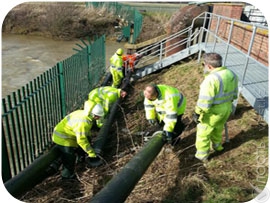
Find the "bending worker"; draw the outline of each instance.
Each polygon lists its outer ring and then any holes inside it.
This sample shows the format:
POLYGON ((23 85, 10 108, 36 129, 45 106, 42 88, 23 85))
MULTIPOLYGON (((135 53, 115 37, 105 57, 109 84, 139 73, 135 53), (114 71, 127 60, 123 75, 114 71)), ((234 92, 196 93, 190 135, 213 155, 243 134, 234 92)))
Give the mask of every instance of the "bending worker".
POLYGON ((147 85, 144 91, 145 100, 144 101, 144 106, 146 115, 146 119, 152 124, 155 124, 157 120, 159 123, 163 122, 164 124, 163 128, 165 140, 170 144, 172 144, 173 140, 179 136, 180 136, 185 127, 185 126, 182 122, 182 115, 184 114, 186 107, 186 98, 180 93, 178 89, 165 85, 147 85))
POLYGON ((123 61, 122 57, 123 53, 123 49, 119 48, 115 53, 110 59, 110 71, 112 75, 112 87, 116 87, 116 88, 120 86, 123 78, 124 77, 123 72, 123 61))
MULTIPOLYGON (((127 95, 127 92, 121 89, 118 89, 114 87, 108 86, 102 86, 104 87, 99 87, 94 89, 89 93, 88 98, 89 101, 93 101, 98 104, 99 104, 103 107, 104 113, 104 117, 108 114, 111 107, 120 97, 123 98, 127 95)), ((103 123, 103 121, 104 120, 100 119, 96 121, 98 128, 102 127, 103 123)))
POLYGON ((233 100, 237 98, 238 92, 238 79, 236 75, 230 70, 225 67, 222 67, 222 58, 219 54, 215 53, 206 53, 203 57, 203 62, 205 77, 203 81, 200 86, 200 90, 199 95, 195 109, 194 119, 197 123, 196 148, 197 150, 195 156, 198 160, 207 161, 209 155, 210 149, 210 145, 212 142, 212 148, 216 151, 223 151, 222 140, 222 133, 224 126, 232 111, 232 104, 233 100))
POLYGON ((74 172, 75 168, 76 156, 76 151, 79 146, 88 154, 88 158, 96 158, 96 154, 90 143, 88 139, 91 135, 90 131, 92 127, 94 120, 97 120, 103 117, 104 113, 103 109, 100 105, 90 101, 86 101, 84 105, 84 110, 77 110, 71 113, 61 120, 56 126, 53 133, 52 138, 53 142, 56 143, 58 148, 61 153, 61 159, 63 164, 62 177, 64 179, 71 179, 76 177, 74 172))

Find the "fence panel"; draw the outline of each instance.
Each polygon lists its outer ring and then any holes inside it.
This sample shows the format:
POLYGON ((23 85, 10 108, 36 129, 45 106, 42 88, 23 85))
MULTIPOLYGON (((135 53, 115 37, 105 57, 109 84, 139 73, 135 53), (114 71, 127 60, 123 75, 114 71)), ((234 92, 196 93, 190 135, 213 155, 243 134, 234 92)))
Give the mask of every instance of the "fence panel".
POLYGON ((98 83, 105 72, 105 36, 102 36, 84 49, 67 59, 58 63, 53 67, 15 92, 2 99, 2 176, 4 182, 16 175, 30 164, 52 146, 51 134, 55 125, 67 114, 81 107, 88 94, 98 83))
POLYGON ((106 8, 111 12, 115 13, 115 15, 121 16, 127 23, 126 25, 122 27, 122 33, 123 37, 129 39, 129 43, 134 44, 139 36, 140 33, 142 29, 143 17, 139 11, 133 7, 116 2, 86 2, 86 6, 88 7, 92 5, 95 7, 106 8))

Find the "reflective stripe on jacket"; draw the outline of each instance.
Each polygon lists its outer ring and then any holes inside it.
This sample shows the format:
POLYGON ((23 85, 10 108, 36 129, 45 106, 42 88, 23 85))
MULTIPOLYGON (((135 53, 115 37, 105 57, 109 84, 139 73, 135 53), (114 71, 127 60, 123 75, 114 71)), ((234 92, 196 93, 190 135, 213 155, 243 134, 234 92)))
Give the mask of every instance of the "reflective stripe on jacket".
POLYGON ((230 102, 230 103, 235 99, 237 98, 238 92, 238 79, 236 75, 230 70, 225 67, 219 67, 221 68, 216 68, 207 75, 204 80, 200 86, 200 90, 196 108, 195 109, 196 113, 208 112, 214 105, 221 105, 225 103, 230 102))
POLYGON ((119 71, 122 71, 123 61, 122 56, 117 56, 119 55, 115 54, 110 58, 110 62, 111 68, 117 69, 115 70, 119 71))
POLYGON ((107 114, 109 110, 109 109, 113 103, 117 101, 118 98, 120 98, 120 95, 121 89, 118 89, 114 87, 108 86, 103 86, 105 87, 100 87, 93 90, 89 93, 88 98, 90 100, 100 104, 103 106, 105 114, 107 114))
POLYGON ((93 149, 90 144, 87 138, 91 135, 90 131, 92 127, 93 123, 93 121, 91 117, 85 115, 85 112, 82 110, 78 110, 73 112, 68 115, 58 123, 54 129, 54 131, 52 137, 53 142, 59 145, 63 146, 74 147, 78 147, 78 145, 87 153, 93 153, 93 149))
POLYGON ((158 97, 155 101, 151 101, 145 98, 144 102, 144 106, 147 120, 156 118, 161 122, 162 120, 165 124, 163 129, 169 132, 173 132, 175 124, 176 124, 177 120, 177 116, 183 114, 185 110, 186 106, 186 99, 176 88, 164 85, 157 85, 156 88, 159 93, 158 97))

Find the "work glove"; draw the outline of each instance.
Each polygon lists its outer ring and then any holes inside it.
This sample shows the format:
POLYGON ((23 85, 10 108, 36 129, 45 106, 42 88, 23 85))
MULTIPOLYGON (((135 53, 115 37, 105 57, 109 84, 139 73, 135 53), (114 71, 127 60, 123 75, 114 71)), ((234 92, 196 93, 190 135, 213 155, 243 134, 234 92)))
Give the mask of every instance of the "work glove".
POLYGON ((100 161, 100 159, 97 155, 96 157, 87 157, 86 159, 86 163, 88 167, 93 167, 94 164, 100 161))
POLYGON ((156 124, 156 120, 154 119, 149 119, 148 121, 150 125, 155 125, 156 124))
POLYGON ((163 134, 163 141, 169 144, 172 144, 172 139, 173 133, 172 132, 164 131, 163 132, 162 136, 163 134))
POLYGON ((200 115, 195 112, 192 114, 193 120, 196 124, 200 123, 199 119, 200 115))

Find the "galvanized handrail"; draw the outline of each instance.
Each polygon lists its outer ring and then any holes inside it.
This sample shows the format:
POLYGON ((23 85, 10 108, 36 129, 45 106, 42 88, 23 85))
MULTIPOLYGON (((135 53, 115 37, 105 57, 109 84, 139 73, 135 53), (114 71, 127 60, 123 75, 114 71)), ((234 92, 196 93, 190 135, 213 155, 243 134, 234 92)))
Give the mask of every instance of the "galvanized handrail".
POLYGON ((154 63, 154 62, 159 61, 160 65, 162 63, 162 59, 166 56, 166 54, 172 50, 173 50, 178 47, 188 43, 192 39, 193 35, 192 35, 187 38, 183 36, 189 35, 192 28, 193 27, 188 27, 178 32, 173 34, 163 39, 159 42, 157 42, 142 49, 138 51, 138 54, 140 54, 144 56, 143 58, 138 61, 137 67, 141 67, 145 65, 150 62, 150 63, 154 63), (179 37, 183 37, 183 39, 175 43, 173 43, 168 46, 166 46, 166 44, 179 37))
MULTIPOLYGON (((207 12, 205 12, 193 19, 191 26, 184 29, 155 43, 144 48, 137 52, 145 56, 137 63, 136 68, 142 68, 135 77, 141 77, 152 72, 164 67, 164 61, 167 61, 166 65, 170 64, 170 58, 165 55, 171 50, 180 46, 184 46, 183 52, 187 57, 190 51, 196 49, 199 54, 198 61, 200 60, 202 51, 214 51, 220 53, 223 58, 223 65, 234 70, 239 77, 240 85, 240 90, 244 89, 244 91, 239 91, 255 109, 268 123, 268 84, 268 57, 261 57, 257 60, 259 52, 253 51, 256 44, 261 46, 266 44, 262 36, 266 36, 268 42, 268 28, 264 26, 253 24, 207 12), (247 34, 250 38, 246 37, 243 39, 237 39, 234 33, 236 29, 238 30, 243 27, 243 32, 250 32, 247 34), (248 46, 240 49, 238 44, 242 44, 244 40, 248 40, 248 46), (178 37, 180 40, 174 43, 169 42, 178 37), (242 58, 231 59, 238 54, 242 58), (256 67, 257 72, 252 75, 252 71, 256 67), (236 65, 241 66, 241 69, 234 69, 236 65), (221 32, 220 29, 226 29, 226 31, 221 32), (231 54, 232 50, 234 50, 236 54, 231 54), (200 24, 202 25, 196 28, 194 27, 200 24), (145 69, 147 68, 153 69, 151 71, 145 69), (181 37, 187 35, 186 39, 181 37), (254 76, 258 74, 258 78, 254 76), (247 90, 243 87, 247 86, 247 90), (149 64, 155 64, 152 66, 149 64)), ((268 46, 265 46, 260 52, 264 52, 265 56, 268 56, 268 46)))

